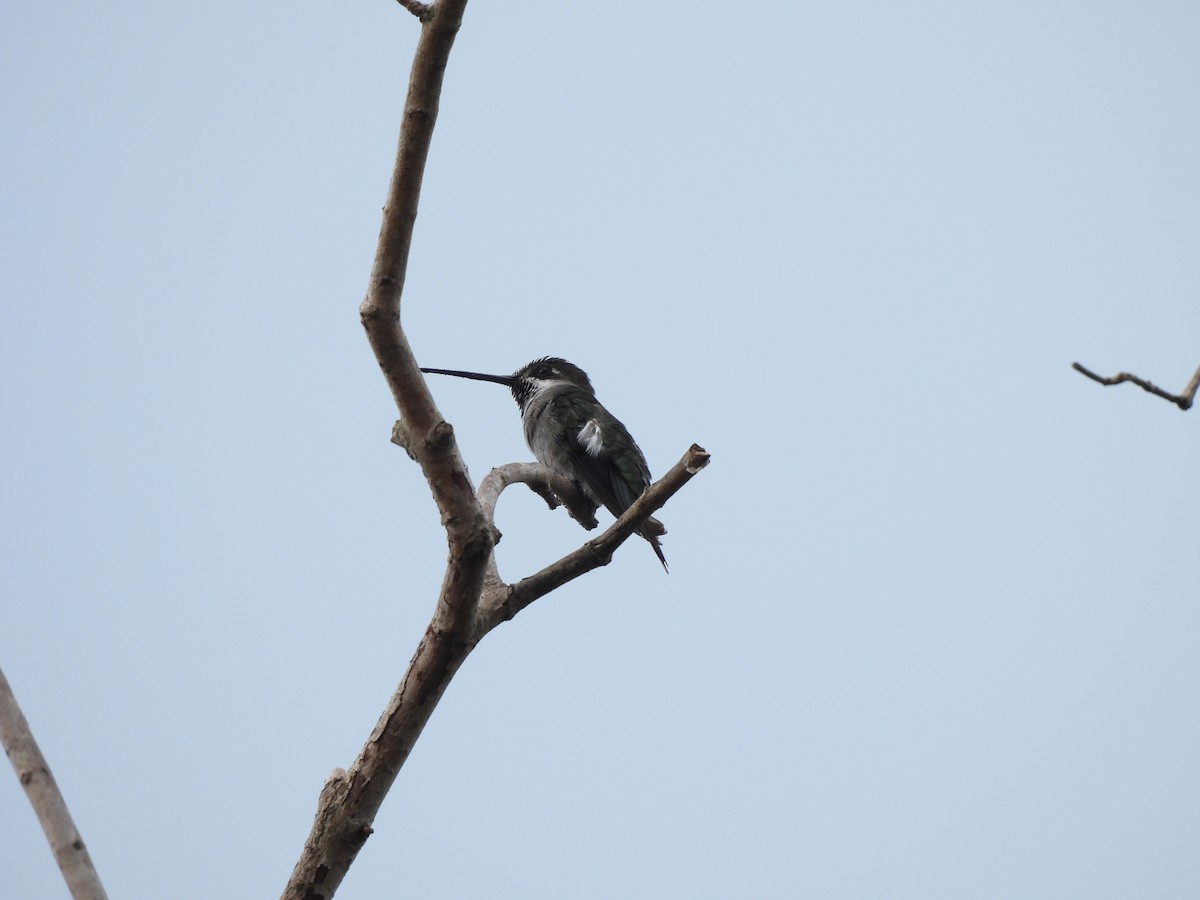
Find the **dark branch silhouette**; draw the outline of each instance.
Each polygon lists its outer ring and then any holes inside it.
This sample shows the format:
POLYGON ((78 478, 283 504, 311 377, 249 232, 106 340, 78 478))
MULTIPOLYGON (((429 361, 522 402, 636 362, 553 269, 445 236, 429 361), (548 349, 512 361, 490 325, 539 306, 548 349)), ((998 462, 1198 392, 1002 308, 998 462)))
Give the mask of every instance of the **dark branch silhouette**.
POLYGON ((1172 394, 1146 380, 1127 372, 1121 372, 1111 377, 1103 377, 1091 371, 1076 361, 1072 366, 1075 370, 1089 378, 1103 385, 1109 386, 1126 382, 1130 382, 1137 385, 1146 391, 1169 401, 1178 406, 1181 410, 1186 411, 1192 406, 1197 391, 1200 387, 1200 367, 1196 372, 1180 394, 1172 394))

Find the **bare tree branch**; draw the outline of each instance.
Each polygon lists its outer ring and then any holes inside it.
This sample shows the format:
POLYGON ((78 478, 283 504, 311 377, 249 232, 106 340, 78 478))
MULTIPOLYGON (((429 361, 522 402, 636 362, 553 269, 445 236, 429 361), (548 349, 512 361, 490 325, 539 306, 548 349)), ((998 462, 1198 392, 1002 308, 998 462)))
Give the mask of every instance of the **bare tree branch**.
POLYGON ((613 525, 601 535, 551 565, 513 585, 501 585, 486 594, 480 608, 480 638, 497 625, 512 618, 536 600, 572 580, 610 562, 614 551, 638 529, 645 519, 661 507, 698 472, 708 464, 710 457, 704 449, 694 444, 661 479, 647 489, 613 525))
POLYGON ((514 464, 493 471, 476 496, 450 426, 439 414, 400 324, 401 299, 425 164, 436 119, 444 71, 467 0, 440 0, 427 6, 408 0, 399 0, 423 22, 411 72, 396 161, 385 207, 376 256, 360 314, 368 339, 401 414, 391 436, 418 464, 429 485, 447 533, 448 562, 434 614, 398 687, 357 758, 347 770, 336 769, 322 788, 312 829, 282 897, 286 900, 325 900, 332 897, 368 836, 383 800, 453 676, 486 632, 561 584, 609 561, 614 550, 709 460, 697 446, 667 476, 654 485, 604 534, 536 575, 513 586, 503 584, 496 570, 493 548, 500 535, 492 521, 496 500, 507 483, 526 482, 554 507, 561 501, 584 528, 596 528, 595 506, 570 483, 536 466, 514 464))
POLYGON ((322 791, 313 827, 283 895, 286 900, 331 898, 370 832, 376 812, 446 687, 473 645, 467 640, 495 536, 477 503, 451 428, 437 410, 400 325, 400 304, 425 165, 437 115, 445 67, 463 16, 466 0, 440 0, 421 10, 406 2, 405 7, 420 14, 422 28, 413 59, 394 169, 385 205, 378 247, 360 314, 366 334, 405 424, 393 434, 419 464, 433 494, 448 536, 449 560, 434 615, 401 682, 362 751, 347 773, 335 773, 322 791))
MULTIPOLYGON (((334 770, 321 792, 315 824, 283 898, 330 898, 372 830, 370 826, 385 796, 451 678, 485 634, 559 586, 611 561, 613 552, 709 461, 709 454, 694 444, 679 462, 646 492, 603 534, 534 575, 513 585, 505 584, 496 573, 494 557, 490 552, 479 609, 469 627, 461 630, 439 631, 436 616, 424 635, 402 681, 359 756, 347 771, 334 770)), ((479 487, 481 502, 489 527, 497 498, 506 486, 522 482, 550 490, 574 503, 587 503, 572 484, 535 464, 515 463, 495 468, 479 487)))
POLYGON ((500 494, 507 486, 517 483, 524 483, 543 498, 551 510, 563 504, 571 516, 586 530, 594 530, 598 524, 595 514, 599 507, 576 487, 573 482, 552 472, 539 463, 509 463, 493 469, 481 482, 477 496, 486 517, 494 524, 494 510, 500 494))
POLYGON ((492 529, 480 510, 450 426, 440 417, 400 324, 400 305, 424 170, 438 111, 445 67, 465 10, 466 0, 439 0, 422 19, 422 28, 414 56, 394 169, 384 209, 379 241, 366 296, 359 311, 368 339, 400 412, 405 432, 405 448, 420 466, 430 486, 448 534, 450 561, 432 626, 439 635, 467 629, 494 539, 492 529))
POLYGON ((1091 371, 1077 362, 1071 364, 1075 370, 1089 378, 1103 385, 1109 386, 1127 382, 1134 383, 1150 393, 1172 402, 1185 412, 1192 406, 1196 394, 1200 386, 1200 367, 1196 372, 1180 394, 1172 394, 1160 388, 1146 380, 1126 372, 1121 372, 1111 377, 1103 377, 1091 371))
POLYGON ((107 900, 107 896, 81 837, 73 822, 63 798, 4 674, 0 670, 0 740, 41 824, 52 851, 74 900, 107 900))

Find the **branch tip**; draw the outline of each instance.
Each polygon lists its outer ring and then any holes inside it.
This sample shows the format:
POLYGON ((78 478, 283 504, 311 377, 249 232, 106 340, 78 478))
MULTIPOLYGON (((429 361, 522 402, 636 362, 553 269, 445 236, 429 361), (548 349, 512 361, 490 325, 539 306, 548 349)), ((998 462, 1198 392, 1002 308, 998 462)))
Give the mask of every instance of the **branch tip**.
POLYGON ((415 16, 423 23, 432 17, 433 5, 421 2, 418 0, 396 0, 399 4, 415 16))
POLYGON ((1116 376, 1102 377, 1077 362, 1073 362, 1072 368, 1089 378, 1105 386, 1110 386, 1129 381, 1146 391, 1167 400, 1176 405, 1183 411, 1187 411, 1193 404, 1195 396, 1200 386, 1200 369, 1199 367, 1181 394, 1173 394, 1155 385, 1147 380, 1127 372, 1119 372, 1116 376))
POLYGON ((696 444, 693 444, 685 458, 685 469, 689 475, 694 475, 707 466, 711 458, 707 451, 703 448, 696 444))

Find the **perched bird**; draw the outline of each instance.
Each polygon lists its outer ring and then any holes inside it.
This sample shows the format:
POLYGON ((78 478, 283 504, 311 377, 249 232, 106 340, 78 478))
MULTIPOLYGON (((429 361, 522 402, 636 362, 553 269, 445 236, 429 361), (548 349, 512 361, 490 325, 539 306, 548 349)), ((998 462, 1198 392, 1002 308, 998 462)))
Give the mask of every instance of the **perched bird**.
MULTIPOLYGON (((508 386, 520 408, 527 445, 542 465, 575 483, 596 504, 607 508, 616 518, 626 511, 651 483, 646 459, 624 425, 598 402, 587 374, 576 365, 558 357, 545 357, 530 362, 509 376, 422 367, 421 372, 488 381, 508 386)), ((665 571, 668 567, 658 538, 667 532, 658 519, 647 518, 637 533, 650 543, 665 571)))

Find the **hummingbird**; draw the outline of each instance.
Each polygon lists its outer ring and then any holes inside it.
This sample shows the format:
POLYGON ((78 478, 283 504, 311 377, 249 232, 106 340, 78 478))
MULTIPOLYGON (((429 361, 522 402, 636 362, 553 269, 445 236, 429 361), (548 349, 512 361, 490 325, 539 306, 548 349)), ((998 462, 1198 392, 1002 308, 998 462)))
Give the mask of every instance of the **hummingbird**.
MULTIPOLYGON (((544 357, 528 363, 509 376, 433 368, 420 368, 423 373, 447 375, 508 385, 521 411, 526 443, 539 462, 553 472, 572 481, 596 506, 603 505, 617 518, 626 511, 650 484, 650 472, 643 454, 624 425, 597 401, 589 376, 579 367, 559 357, 544 357)), ((648 542, 666 571, 667 564, 658 538, 667 532, 662 523, 651 516, 640 527, 637 533, 648 542)))

